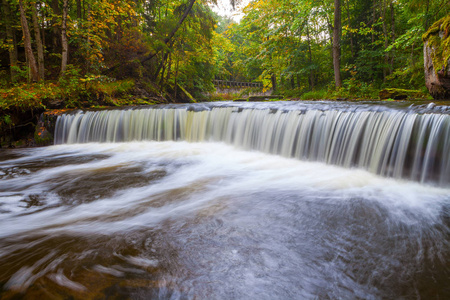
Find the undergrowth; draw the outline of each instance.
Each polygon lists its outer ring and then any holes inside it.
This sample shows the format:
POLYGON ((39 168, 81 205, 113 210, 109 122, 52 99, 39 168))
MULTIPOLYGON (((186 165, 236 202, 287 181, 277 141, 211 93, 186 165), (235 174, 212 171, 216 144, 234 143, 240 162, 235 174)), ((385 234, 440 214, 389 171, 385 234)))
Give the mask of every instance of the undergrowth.
POLYGON ((7 110, 14 109, 23 111, 33 109, 45 109, 49 106, 58 106, 62 108, 88 107, 102 105, 128 105, 136 102, 140 104, 143 100, 134 98, 129 94, 135 86, 134 80, 130 79, 117 81, 103 76, 76 76, 76 74, 72 74, 55 82, 35 83, 31 84, 27 83, 16 85, 9 88, 0 88, 0 110, 7 110))

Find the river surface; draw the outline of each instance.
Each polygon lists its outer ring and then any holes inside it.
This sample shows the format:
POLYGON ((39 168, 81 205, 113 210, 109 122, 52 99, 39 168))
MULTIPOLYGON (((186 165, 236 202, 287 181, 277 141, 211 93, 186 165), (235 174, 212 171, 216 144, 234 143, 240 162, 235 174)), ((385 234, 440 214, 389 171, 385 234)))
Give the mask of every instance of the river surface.
POLYGON ((309 162, 246 150, 218 142, 189 143, 182 141, 143 141, 122 143, 94 143, 62 145, 30 149, 2 150, 0 157, 0 299, 57 299, 127 298, 134 299, 446 299, 450 298, 450 190, 406 180, 386 178, 359 169, 338 167, 318 162, 309 162))

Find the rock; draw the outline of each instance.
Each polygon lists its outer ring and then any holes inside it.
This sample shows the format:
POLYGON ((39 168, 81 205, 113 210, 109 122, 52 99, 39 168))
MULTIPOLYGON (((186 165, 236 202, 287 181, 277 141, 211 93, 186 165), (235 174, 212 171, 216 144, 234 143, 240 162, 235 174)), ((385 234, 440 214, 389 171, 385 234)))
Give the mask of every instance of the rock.
POLYGON ((427 105, 427 109, 432 109, 437 106, 436 105, 435 103, 430 103, 427 105))
POLYGON ((424 64, 426 85, 431 95, 435 99, 446 99, 450 100, 450 15, 441 19, 432 25, 428 31, 423 35, 424 47, 424 64))
POLYGON ((269 95, 265 96, 250 96, 248 99, 248 101, 254 102, 257 101, 264 101, 275 100, 279 100, 283 98, 283 96, 279 95, 269 95))
POLYGON ((52 135, 45 127, 41 126, 37 126, 36 129, 34 137, 34 142, 35 140, 36 145, 41 146, 47 146, 52 144, 53 142, 53 137, 52 135))
POLYGON ((402 100, 404 99, 418 97, 418 95, 422 92, 415 90, 411 90, 392 88, 386 88, 388 89, 384 89, 379 92, 379 98, 383 100, 386 99, 402 100))
POLYGON ((45 146, 52 145, 54 140, 53 134, 55 127, 56 121, 59 115, 63 114, 71 110, 65 109, 58 109, 60 110, 54 109, 56 110, 50 110, 45 112, 40 115, 39 119, 35 128, 34 137, 34 144, 37 146, 45 146))
POLYGON ((64 108, 65 104, 65 101, 62 99, 44 99, 43 103, 44 103, 48 110, 49 109, 59 109, 64 108))

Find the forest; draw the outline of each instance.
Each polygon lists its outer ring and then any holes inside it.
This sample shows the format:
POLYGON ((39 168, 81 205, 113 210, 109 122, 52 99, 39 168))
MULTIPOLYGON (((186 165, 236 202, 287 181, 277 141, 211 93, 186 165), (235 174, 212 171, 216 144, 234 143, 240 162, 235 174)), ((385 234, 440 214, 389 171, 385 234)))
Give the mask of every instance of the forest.
MULTIPOLYGON (((230 80, 262 83, 263 90, 292 99, 378 99, 380 90, 388 88, 404 89, 412 92, 415 97, 430 98, 424 83, 423 37, 432 25, 439 20, 448 25, 450 8, 449 0, 324 0, 320 1, 298 0, 254 0, 243 6, 237 1, 228 1, 232 6, 242 10, 243 16, 239 23, 228 17, 220 16, 212 10, 217 0, 1 0, 0 35, 0 125, 7 126, 17 125, 20 120, 14 120, 12 112, 29 110, 38 112, 51 108, 93 107, 218 100, 237 95, 214 95, 214 79, 230 80)), ((440 56, 450 57, 448 47, 444 46, 440 56)))

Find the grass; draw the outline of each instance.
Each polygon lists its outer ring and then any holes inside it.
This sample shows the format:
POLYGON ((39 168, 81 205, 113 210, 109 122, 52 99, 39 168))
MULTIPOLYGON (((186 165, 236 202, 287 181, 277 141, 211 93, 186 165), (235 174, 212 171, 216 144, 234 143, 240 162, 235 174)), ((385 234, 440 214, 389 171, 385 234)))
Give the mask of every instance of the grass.
POLYGON ((318 91, 313 91, 307 92, 301 95, 300 99, 305 100, 320 100, 327 99, 327 95, 328 95, 326 90, 316 90, 318 91))

